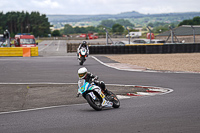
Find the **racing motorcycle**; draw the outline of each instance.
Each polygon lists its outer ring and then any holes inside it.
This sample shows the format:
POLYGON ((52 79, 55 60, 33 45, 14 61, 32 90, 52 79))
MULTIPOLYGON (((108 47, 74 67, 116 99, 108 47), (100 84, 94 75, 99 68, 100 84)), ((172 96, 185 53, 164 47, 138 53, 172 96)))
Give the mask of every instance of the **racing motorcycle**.
POLYGON ((120 102, 116 95, 110 91, 108 91, 108 95, 106 95, 104 94, 99 86, 95 85, 95 84, 93 81, 90 85, 90 83, 85 81, 85 79, 80 79, 78 82, 78 90, 77 97, 79 97, 80 93, 86 99, 89 104, 94 110, 99 111, 103 109, 104 108, 111 108, 111 107, 115 108, 119 108, 120 104, 120 102))
POLYGON ((79 65, 84 65, 82 64, 86 61, 87 53, 87 52, 86 48, 82 47, 79 51, 78 59, 79 61, 79 65))

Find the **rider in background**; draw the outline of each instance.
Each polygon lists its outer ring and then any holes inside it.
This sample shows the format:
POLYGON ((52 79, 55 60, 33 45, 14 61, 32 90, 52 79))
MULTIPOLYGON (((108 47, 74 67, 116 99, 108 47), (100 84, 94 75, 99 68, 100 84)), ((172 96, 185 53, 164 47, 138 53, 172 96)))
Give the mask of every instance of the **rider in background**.
POLYGON ((86 41, 83 41, 79 46, 77 50, 77 57, 79 53, 81 48, 84 47, 82 48, 86 48, 87 52, 86 51, 87 58, 89 54, 89 49, 86 41))
POLYGON ((85 67, 83 67, 79 69, 78 72, 79 79, 85 79, 85 81, 90 83, 90 85, 93 81, 95 84, 95 85, 99 86, 105 95, 109 95, 109 91, 106 89, 105 84, 103 81, 97 81, 98 77, 89 72, 88 71, 85 67))

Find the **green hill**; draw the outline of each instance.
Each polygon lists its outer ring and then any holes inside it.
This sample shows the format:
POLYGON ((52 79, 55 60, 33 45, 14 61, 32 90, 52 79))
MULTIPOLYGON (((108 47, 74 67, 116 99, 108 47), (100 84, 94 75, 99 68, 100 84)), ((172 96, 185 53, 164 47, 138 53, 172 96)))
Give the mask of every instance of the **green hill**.
POLYGON ((194 12, 176 13, 171 13, 153 14, 142 14, 138 12, 134 11, 130 12, 125 12, 117 14, 112 15, 110 14, 92 15, 47 15, 49 22, 51 22, 53 24, 57 24, 62 22, 67 23, 72 22, 70 23, 85 22, 90 22, 89 26, 90 25, 95 26, 99 24, 102 20, 113 19, 127 19, 129 20, 136 25, 141 25, 143 26, 151 22, 156 22, 173 23, 177 23, 182 21, 186 19, 191 19, 196 16, 200 16, 200 12, 194 12))
POLYGON ((47 18, 48 16, 50 22, 74 22, 89 21, 87 20, 92 21, 99 21, 107 19, 119 19, 126 18, 137 17, 141 17, 145 15, 143 14, 141 14, 137 12, 133 11, 131 12, 126 12, 118 14, 112 15, 108 14, 96 15, 47 15, 47 18))

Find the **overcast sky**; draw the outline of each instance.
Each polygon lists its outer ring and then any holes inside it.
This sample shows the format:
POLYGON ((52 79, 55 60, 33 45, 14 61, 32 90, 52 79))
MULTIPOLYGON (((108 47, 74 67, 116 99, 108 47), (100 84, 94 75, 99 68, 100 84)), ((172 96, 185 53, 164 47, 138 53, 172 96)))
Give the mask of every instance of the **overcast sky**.
POLYGON ((27 11, 29 12, 34 11, 38 11, 42 14, 62 14, 79 15, 86 14, 84 15, 93 14, 117 14, 123 12, 137 11, 137 12, 145 14, 164 13, 185 12, 200 12, 200 0, 0 0, 0 11, 2 11, 5 13, 9 11, 27 11))

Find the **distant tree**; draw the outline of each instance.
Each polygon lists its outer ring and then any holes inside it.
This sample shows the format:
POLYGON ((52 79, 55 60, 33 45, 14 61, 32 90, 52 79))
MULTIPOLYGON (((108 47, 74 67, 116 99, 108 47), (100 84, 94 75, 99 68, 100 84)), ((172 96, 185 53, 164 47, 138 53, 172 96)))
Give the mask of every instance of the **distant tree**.
POLYGON ((96 27, 98 31, 103 32, 104 32, 104 28, 111 29, 109 28, 108 28, 103 25, 99 25, 96 27))
POLYGON ((101 25, 106 26, 104 27, 112 28, 112 27, 114 24, 118 24, 122 25, 126 27, 134 27, 134 23, 133 25, 129 20, 122 19, 118 19, 118 20, 113 21, 115 20, 102 20, 100 24, 101 25))
POLYGON ((77 33, 82 33, 81 29, 79 29, 81 28, 77 26, 75 27, 74 28, 74 32, 77 33))
POLYGON ((63 34, 73 34, 74 32, 74 30, 72 26, 68 24, 67 23, 64 27, 63 32, 63 34))
POLYGON ((8 29, 11 35, 12 38, 14 34, 21 33, 31 33, 36 36, 48 36, 48 35, 50 32, 50 23, 48 22, 48 18, 43 13, 41 16, 39 12, 32 12, 30 13, 22 11, 23 12, 17 12, 11 11, 13 12, 7 12, 6 14, 0 13, 0 26, 1 32, 7 29, 8 29))
POLYGON ((194 17, 193 19, 194 25, 200 25, 200 17, 198 16, 199 17, 194 17))
POLYGON ((61 36, 61 35, 59 30, 55 30, 52 32, 52 36, 54 37, 58 36, 56 37, 60 36, 61 36))
POLYGON ((106 27, 112 28, 112 26, 116 23, 112 20, 102 20, 100 24, 101 25, 105 26, 106 27))
POLYGON ((71 25, 67 24, 63 27, 65 28, 59 31, 63 34, 67 34, 82 33, 87 33, 91 32, 92 33, 101 31, 99 29, 99 27, 90 26, 86 27, 81 27, 77 26, 73 28, 71 25))
POLYGON ((80 27, 80 33, 87 33, 87 32, 85 27, 80 27))
POLYGON ((5 27, 4 28, 5 24, 5 16, 2 11, 1 13, 0 11, 0 32, 2 35, 4 31, 2 31, 6 29, 4 29, 5 27))
MULTIPOLYGON (((150 22, 150 24, 149 22, 147 26, 149 26, 153 28, 153 32, 155 33, 159 33, 164 32, 168 30, 169 30, 169 25, 173 28, 177 27, 177 23, 171 23, 157 22, 154 23, 150 22)), ((147 28, 145 27, 143 27, 142 31, 147 31, 147 28)))
POLYGON ((98 35, 105 35, 106 33, 104 29, 105 28, 106 28, 108 32, 112 32, 112 29, 104 26, 102 25, 98 25, 96 28, 98 32, 98 35))
POLYGON ((97 32, 97 29, 93 26, 88 26, 87 28, 86 26, 86 31, 91 32, 97 32))
POLYGON ((154 25, 151 21, 150 24, 149 22, 147 26, 154 27, 154 25))
MULTIPOLYGON (((157 22, 153 23, 152 22, 148 23, 147 27, 148 26, 153 27, 163 26, 167 24, 167 23, 161 22, 157 22)), ((168 24, 168 25, 169 25, 170 24, 168 24)))
POLYGON ((154 27, 153 32, 155 33, 159 33, 164 32, 169 30, 168 26, 157 26, 159 27, 154 27))
POLYGON ((169 25, 173 28, 177 27, 177 24, 172 23, 170 24, 166 24, 155 26, 153 29, 154 34, 155 33, 159 33, 164 32, 169 30, 169 25))
POLYGON ((196 17, 195 17, 192 19, 186 20, 182 20, 184 21, 180 22, 178 26, 185 25, 200 25, 200 17, 198 16, 196 17))
POLYGON ((117 23, 126 27, 134 27, 134 23, 133 25, 129 20, 121 19, 119 19, 114 22, 117 23))
POLYGON ((118 24, 114 24, 112 27, 112 32, 118 34, 122 34, 124 31, 124 27, 122 25, 118 24))

